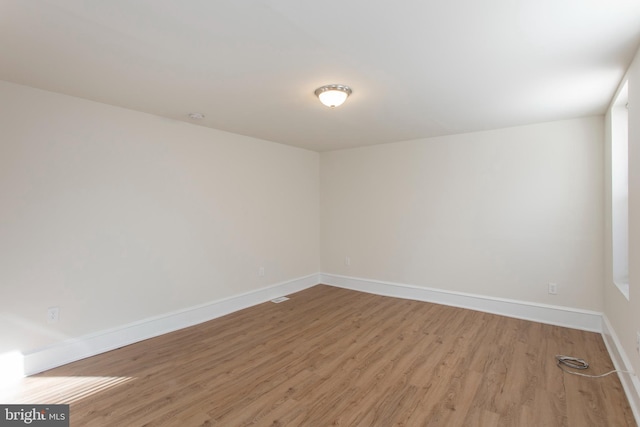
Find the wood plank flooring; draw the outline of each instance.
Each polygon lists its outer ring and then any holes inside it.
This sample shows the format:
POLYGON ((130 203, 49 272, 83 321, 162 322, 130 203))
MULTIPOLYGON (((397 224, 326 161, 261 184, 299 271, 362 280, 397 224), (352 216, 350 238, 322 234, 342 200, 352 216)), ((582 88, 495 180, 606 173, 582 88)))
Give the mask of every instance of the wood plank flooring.
POLYGON ((591 333, 428 303, 378 296, 325 286, 317 286, 290 296, 290 300, 279 304, 265 303, 206 323, 89 358, 24 379, 5 403, 71 403, 71 426, 519 426, 636 426, 617 375, 592 380, 566 374, 556 367, 554 355, 565 354, 583 358, 591 363, 590 373, 602 373, 614 368, 599 334, 591 333))

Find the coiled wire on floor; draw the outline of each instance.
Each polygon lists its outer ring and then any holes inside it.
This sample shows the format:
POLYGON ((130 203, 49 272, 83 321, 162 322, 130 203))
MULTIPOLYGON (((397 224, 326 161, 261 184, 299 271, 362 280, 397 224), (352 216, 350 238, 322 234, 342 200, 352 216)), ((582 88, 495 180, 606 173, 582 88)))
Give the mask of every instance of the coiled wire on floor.
POLYGON ((624 373, 628 373, 632 375, 636 374, 632 371, 616 370, 612 370, 608 372, 598 375, 591 375, 573 371, 566 369, 566 367, 578 370, 585 370, 589 368, 589 363, 583 359, 575 357, 563 355, 556 355, 557 366, 563 371, 570 374, 584 377, 593 378, 602 378, 617 372, 624 373))

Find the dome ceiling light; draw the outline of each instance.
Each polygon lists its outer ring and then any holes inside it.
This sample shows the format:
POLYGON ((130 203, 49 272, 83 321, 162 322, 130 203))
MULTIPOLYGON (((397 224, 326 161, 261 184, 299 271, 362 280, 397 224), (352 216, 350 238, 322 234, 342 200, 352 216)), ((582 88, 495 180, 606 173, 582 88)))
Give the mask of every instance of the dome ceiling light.
POLYGON ((351 88, 347 86, 338 84, 332 84, 323 86, 315 90, 315 94, 319 99, 321 103, 328 107, 334 108, 340 106, 345 102, 347 98, 352 92, 351 88))

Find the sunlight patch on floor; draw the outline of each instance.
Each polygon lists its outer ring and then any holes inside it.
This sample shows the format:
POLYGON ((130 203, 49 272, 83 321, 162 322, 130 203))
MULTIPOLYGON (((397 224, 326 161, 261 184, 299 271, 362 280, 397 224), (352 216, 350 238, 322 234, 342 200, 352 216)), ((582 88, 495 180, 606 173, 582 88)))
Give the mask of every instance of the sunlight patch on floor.
POLYGON ((41 404, 70 404, 92 395, 132 381, 134 377, 99 377, 81 376, 57 377, 35 376, 24 378, 8 390, 0 390, 0 400, 4 403, 41 404))

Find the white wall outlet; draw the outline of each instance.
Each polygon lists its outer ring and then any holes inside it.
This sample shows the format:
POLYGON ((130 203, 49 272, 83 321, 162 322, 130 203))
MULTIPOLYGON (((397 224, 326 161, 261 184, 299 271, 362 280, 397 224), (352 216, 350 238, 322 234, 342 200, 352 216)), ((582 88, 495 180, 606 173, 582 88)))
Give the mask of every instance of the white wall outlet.
POLYGON ((59 318, 59 307, 55 306, 57 307, 49 307, 47 310, 47 319, 48 323, 54 323, 58 322, 59 318))
POLYGON ((548 293, 552 295, 556 295, 557 293, 557 284, 555 283, 548 283, 548 293))
POLYGON ((258 276, 263 277, 265 276, 265 268, 263 267, 259 267, 258 272, 258 276))
POLYGON ((346 256, 348 257, 345 257, 345 261, 344 261, 346 266, 350 266, 351 264, 351 262, 350 257, 346 256))

